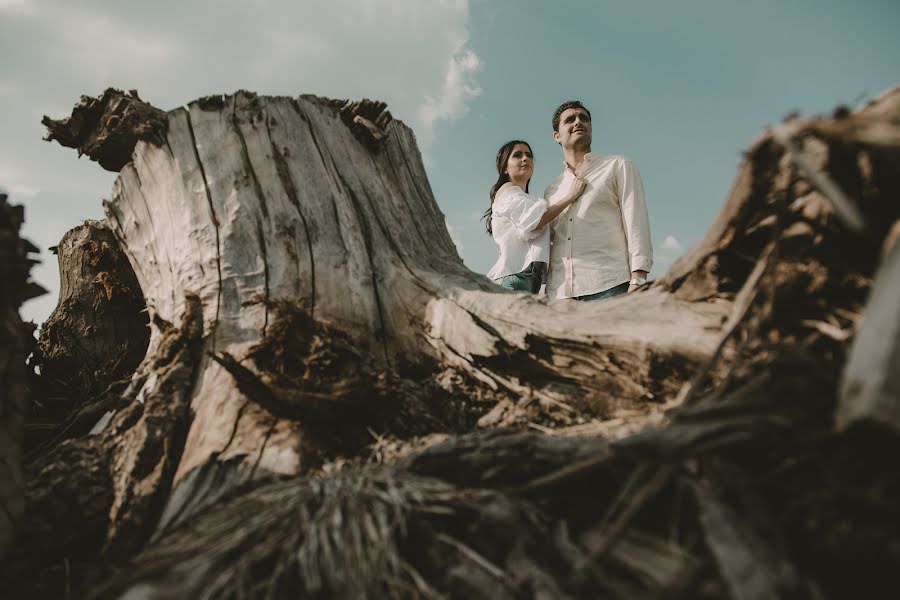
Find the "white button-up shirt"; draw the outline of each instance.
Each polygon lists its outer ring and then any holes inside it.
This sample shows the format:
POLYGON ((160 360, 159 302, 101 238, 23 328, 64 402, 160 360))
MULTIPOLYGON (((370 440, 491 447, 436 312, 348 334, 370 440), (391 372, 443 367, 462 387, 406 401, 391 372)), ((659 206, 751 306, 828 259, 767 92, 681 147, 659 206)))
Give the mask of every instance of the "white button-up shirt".
POLYGON ((543 199, 530 195, 517 186, 509 186, 496 194, 492 207, 492 235, 500 250, 498 261, 486 275, 493 280, 522 271, 532 262, 547 262, 549 258, 550 239, 549 228, 545 226, 538 231, 533 230, 548 209, 548 203, 543 199))
MULTIPOLYGON (((580 173, 586 181, 586 188, 580 198, 567 208, 550 224, 551 238, 550 265, 547 293, 551 298, 570 298, 602 292, 630 280, 632 270, 650 271, 652 264, 652 250, 648 217, 641 178, 637 169, 628 158, 591 152, 586 155, 580 173)), ((545 196, 551 205, 563 199, 568 192, 576 176, 567 165, 563 173, 546 189, 545 196)))

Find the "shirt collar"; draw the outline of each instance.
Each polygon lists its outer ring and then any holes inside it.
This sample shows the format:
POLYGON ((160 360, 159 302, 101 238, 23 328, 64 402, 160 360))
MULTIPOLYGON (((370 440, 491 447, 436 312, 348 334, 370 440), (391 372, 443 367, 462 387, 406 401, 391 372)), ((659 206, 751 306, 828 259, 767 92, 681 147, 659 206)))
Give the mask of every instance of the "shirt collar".
MULTIPOLYGON (((603 155, 598 152, 591 151, 584 155, 583 164, 582 170, 586 170, 592 162, 598 162, 603 155)), ((564 158, 563 162, 564 172, 572 172, 564 158)))

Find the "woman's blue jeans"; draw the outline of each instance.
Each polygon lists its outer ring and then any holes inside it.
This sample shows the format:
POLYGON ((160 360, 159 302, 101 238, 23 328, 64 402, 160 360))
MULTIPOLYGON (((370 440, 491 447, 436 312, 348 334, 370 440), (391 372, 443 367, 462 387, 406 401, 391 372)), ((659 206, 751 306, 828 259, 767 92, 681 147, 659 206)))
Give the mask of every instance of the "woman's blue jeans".
POLYGON ((526 291, 532 293, 538 293, 543 282, 543 263, 536 263, 532 262, 523 271, 502 277, 495 280, 500 286, 510 290, 521 291, 526 291))

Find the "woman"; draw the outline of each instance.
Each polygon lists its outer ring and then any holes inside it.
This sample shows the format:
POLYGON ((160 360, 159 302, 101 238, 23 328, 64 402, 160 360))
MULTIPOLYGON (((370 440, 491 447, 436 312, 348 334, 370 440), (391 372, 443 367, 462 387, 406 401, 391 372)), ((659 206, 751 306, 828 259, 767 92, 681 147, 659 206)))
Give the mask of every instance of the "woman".
POLYGON ((499 178, 490 191, 491 205, 484 214, 487 231, 499 246, 500 252, 498 260, 487 275, 505 288, 535 293, 539 291, 549 257, 549 229, 545 226, 576 200, 584 190, 585 184, 583 178, 577 177, 568 195, 559 202, 550 207, 544 199, 530 195, 527 190, 534 170, 533 156, 530 146, 522 140, 513 140, 503 145, 497 153, 496 162, 499 178))

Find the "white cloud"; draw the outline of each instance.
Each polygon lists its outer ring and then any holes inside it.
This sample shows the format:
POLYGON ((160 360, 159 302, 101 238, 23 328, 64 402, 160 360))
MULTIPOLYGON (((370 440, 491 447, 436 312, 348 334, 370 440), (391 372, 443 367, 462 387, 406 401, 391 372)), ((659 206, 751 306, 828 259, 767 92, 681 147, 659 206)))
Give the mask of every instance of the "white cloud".
POLYGON ((456 248, 458 253, 462 256, 463 250, 463 246, 460 240, 457 232, 455 228, 445 219, 445 224, 450 237, 456 248))
POLYGON ((450 58, 443 85, 438 96, 427 96, 418 113, 418 120, 421 127, 418 137, 426 145, 432 141, 434 133, 434 126, 437 121, 457 118, 465 114, 468 108, 467 103, 482 93, 475 80, 475 74, 481 69, 481 62, 477 55, 470 50, 464 50, 450 58))
MULTIPOLYGON (((111 175, 85 159, 77 162, 74 152, 41 141, 40 113, 63 118, 82 94, 97 96, 107 87, 138 90, 143 98, 161 108, 170 109, 205 95, 247 89, 264 94, 298 95, 307 93, 336 98, 368 98, 386 101, 390 112, 413 128, 425 155, 440 122, 462 116, 480 91, 476 77, 483 63, 469 45, 469 0, 343 0, 329 3, 316 0, 261 0, 253 4, 239 0, 211 0, 110 3, 103 0, 41 0, 0 0, 0 37, 17 52, 16 59, 0 62, 0 91, 5 107, 0 113, 0 131, 4 132, 0 161, 0 183, 12 196, 48 210, 31 212, 26 227, 36 239, 51 211, 63 211, 72 226, 99 213, 100 198, 108 195, 111 175)), ((54 291, 56 282, 40 281, 54 291)))
POLYGON ((134 23, 126 19, 117 18, 103 13, 83 14, 79 13, 71 17, 73 23, 61 31, 62 45, 70 55, 68 59, 81 65, 89 65, 93 71, 108 75, 126 67, 134 71, 139 71, 167 66, 181 55, 178 43, 157 31, 143 30, 134 23))
POLYGON ((672 251, 676 252, 681 250, 684 246, 673 236, 669 234, 664 240, 661 246, 663 250, 672 251))
POLYGON ((12 197, 26 199, 35 197, 42 191, 41 188, 31 185, 14 183, 7 186, 7 191, 12 197))
POLYGON ((654 256, 654 261, 653 272, 655 277, 661 277, 678 257, 685 246, 673 235, 667 235, 659 246, 661 251, 654 256))
POLYGON ((277 0, 255 3, 215 0, 197 0, 186 5, 169 0, 158 0, 152 8, 137 4, 110 5, 98 0, 77 3, 49 0, 41 7, 44 14, 20 44, 28 61, 42 62, 56 73, 36 73, 32 76, 63 80, 44 87, 62 89, 79 86, 77 94, 97 94, 108 86, 138 89, 144 98, 168 109, 207 94, 249 89, 262 93, 294 95, 306 93, 343 98, 366 97, 386 101, 393 114, 413 127, 422 146, 433 142, 436 123, 465 115, 470 101, 482 93, 476 79, 483 62, 469 46, 469 6, 467 0, 424 2, 420 0, 347 0, 333 3, 277 0))
POLYGON ((0 0, 0 12, 15 13, 29 15, 34 14, 34 8, 35 8, 33 0, 0 0))
POLYGON ((32 198, 36 196, 41 192, 41 188, 31 181, 29 177, 20 169, 5 165, 0 165, 0 188, 9 194, 12 199, 21 199, 32 198))
POLYGON ((0 80, 0 96, 4 96, 8 95, 13 94, 17 91, 19 87, 16 82, 7 80, 0 80))

